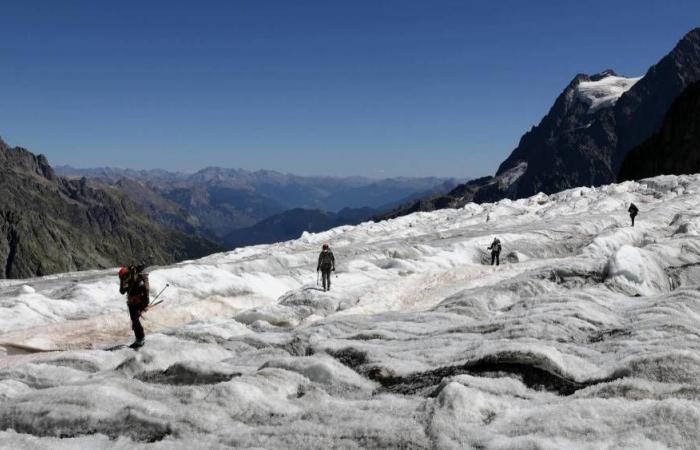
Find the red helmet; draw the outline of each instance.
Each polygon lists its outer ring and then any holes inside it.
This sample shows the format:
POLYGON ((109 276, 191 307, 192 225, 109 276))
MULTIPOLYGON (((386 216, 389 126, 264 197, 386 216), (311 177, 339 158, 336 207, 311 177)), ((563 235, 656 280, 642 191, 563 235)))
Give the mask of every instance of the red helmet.
POLYGON ((129 273, 129 269, 126 267, 121 267, 119 270, 118 274, 121 279, 129 273))

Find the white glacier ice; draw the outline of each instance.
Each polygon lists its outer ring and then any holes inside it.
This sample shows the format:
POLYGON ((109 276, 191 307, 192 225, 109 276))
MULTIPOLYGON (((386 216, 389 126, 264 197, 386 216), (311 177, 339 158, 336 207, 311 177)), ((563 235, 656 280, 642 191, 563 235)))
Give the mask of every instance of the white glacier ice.
POLYGON ((700 175, 662 177, 595 188, 577 188, 555 194, 406 216, 385 222, 346 226, 283 243, 251 247, 151 270, 154 291, 169 283, 163 304, 146 313, 147 345, 139 350, 103 350, 132 338, 123 297, 119 295, 115 270, 73 273, 28 280, 0 280, 0 386, 0 448, 340 448, 633 449, 696 448, 700 438, 700 189, 700 175), (319 246, 328 241, 335 251, 338 273, 328 294, 317 288, 315 266, 319 246), (503 242, 502 266, 492 268, 486 249, 495 235, 503 242), (641 207, 636 226, 631 228, 626 210, 631 201, 641 207))
POLYGON ((621 96, 635 85, 642 77, 629 78, 611 75, 608 75, 597 81, 583 81, 578 84, 576 91, 578 98, 585 102, 589 105, 589 114, 600 109, 614 105, 621 96))

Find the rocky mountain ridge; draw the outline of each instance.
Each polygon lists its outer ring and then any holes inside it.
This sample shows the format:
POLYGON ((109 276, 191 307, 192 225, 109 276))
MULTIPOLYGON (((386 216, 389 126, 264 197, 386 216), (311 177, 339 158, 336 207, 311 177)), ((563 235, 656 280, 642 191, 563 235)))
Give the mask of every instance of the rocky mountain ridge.
POLYGON ((112 267, 130 262, 144 262, 148 264, 162 264, 203 256, 222 249, 215 244, 167 228, 154 222, 126 197, 114 192, 93 188, 83 179, 70 180, 56 175, 45 156, 34 154, 23 148, 12 148, 0 139, 0 264, 0 278, 23 278, 70 271, 112 267))

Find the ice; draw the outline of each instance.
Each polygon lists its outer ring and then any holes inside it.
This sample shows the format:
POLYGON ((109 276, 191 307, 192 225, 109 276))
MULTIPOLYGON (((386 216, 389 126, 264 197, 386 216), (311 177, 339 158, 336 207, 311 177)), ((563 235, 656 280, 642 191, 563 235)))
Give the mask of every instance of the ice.
POLYGON ((346 226, 283 243, 250 247, 150 270, 151 285, 155 293, 167 285, 163 303, 145 314, 146 346, 137 351, 113 346, 133 339, 123 297, 118 292, 116 269, 73 273, 35 279, 0 281, 0 448, 476 448, 499 449, 695 448, 700 440, 700 214, 700 175, 668 176, 595 188, 581 187, 554 194, 412 215, 383 222, 346 226), (330 293, 317 286, 316 261, 322 243, 330 243, 338 260, 330 293), (500 267, 491 266, 487 247, 496 236, 503 244, 500 267), (631 201, 641 208, 635 226, 631 228, 627 209, 631 201))
POLYGON ((653 253, 628 245, 622 245, 609 260, 607 269, 609 281, 625 290, 629 295, 653 295, 670 291, 669 279, 653 253))
POLYGON ((614 105, 619 98, 636 84, 642 77, 630 78, 609 75, 597 81, 583 81, 578 84, 576 91, 578 98, 585 102, 589 105, 589 113, 614 105))
POLYGON ((261 367, 264 368, 268 367, 281 368, 290 371, 300 373, 310 380, 323 385, 326 391, 335 393, 348 391, 361 390, 370 393, 379 386, 376 382, 372 382, 361 376, 351 369, 329 356, 310 356, 302 358, 286 358, 278 360, 270 360, 261 367))

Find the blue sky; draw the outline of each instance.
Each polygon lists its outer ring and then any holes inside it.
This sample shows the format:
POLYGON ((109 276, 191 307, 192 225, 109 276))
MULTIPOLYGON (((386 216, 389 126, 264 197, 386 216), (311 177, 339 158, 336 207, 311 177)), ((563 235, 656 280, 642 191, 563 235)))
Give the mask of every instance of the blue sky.
POLYGON ((667 53, 686 32, 700 24, 700 1, 466 1, 360 0, 349 1, 261 0, 237 1, 0 1, 0 134, 10 145, 21 145, 48 156, 53 164, 194 170, 211 165, 252 169, 263 168, 303 174, 394 176, 435 175, 465 177, 491 174, 516 145, 521 135, 541 119, 566 84, 579 72, 594 73, 610 67, 623 75, 638 76, 667 53))

